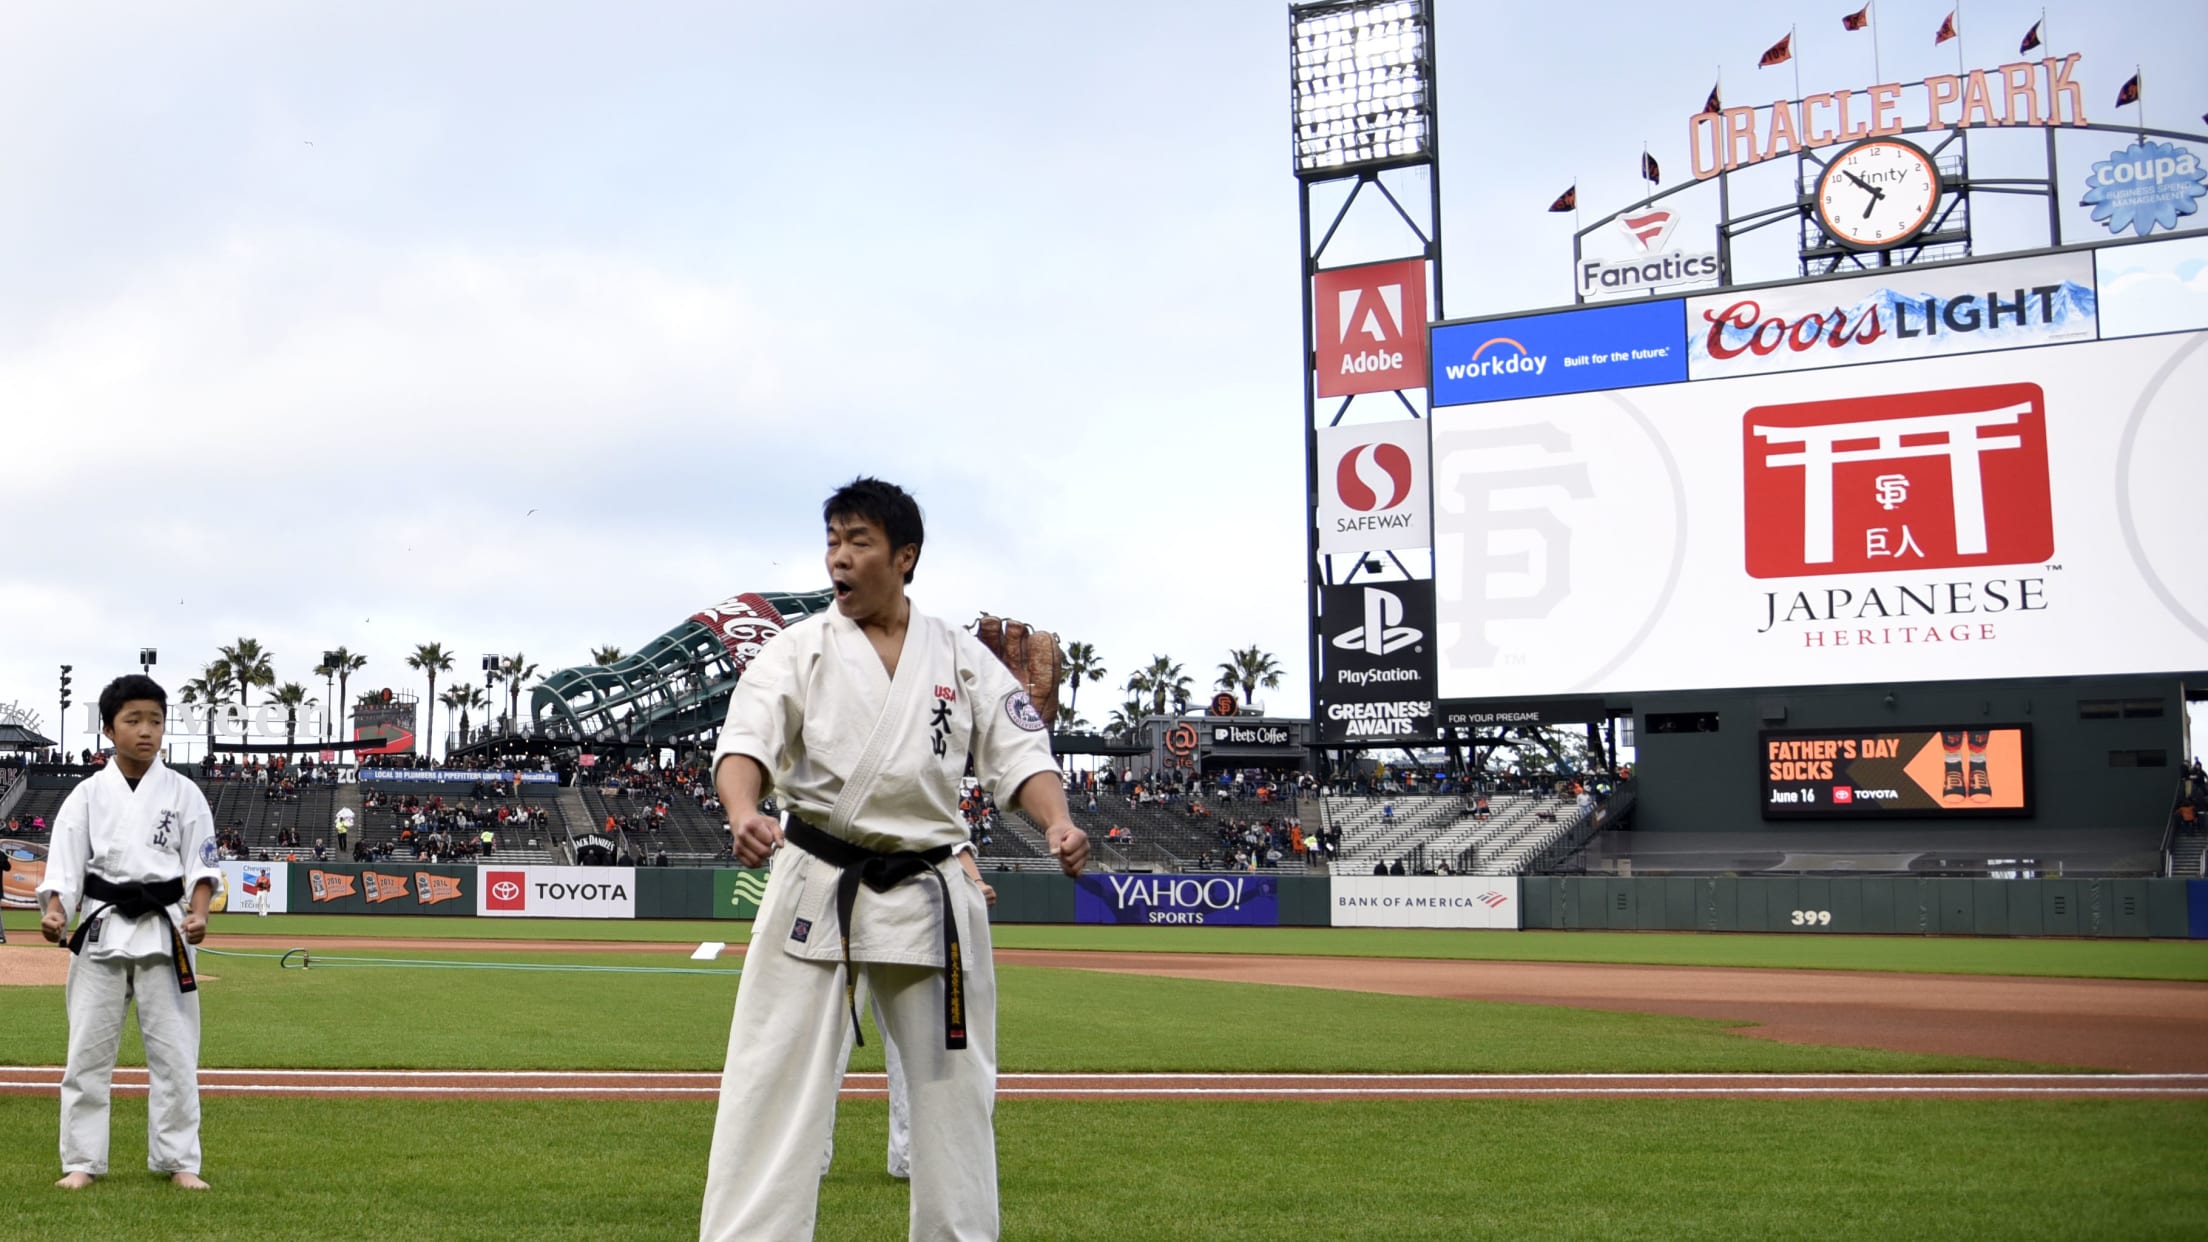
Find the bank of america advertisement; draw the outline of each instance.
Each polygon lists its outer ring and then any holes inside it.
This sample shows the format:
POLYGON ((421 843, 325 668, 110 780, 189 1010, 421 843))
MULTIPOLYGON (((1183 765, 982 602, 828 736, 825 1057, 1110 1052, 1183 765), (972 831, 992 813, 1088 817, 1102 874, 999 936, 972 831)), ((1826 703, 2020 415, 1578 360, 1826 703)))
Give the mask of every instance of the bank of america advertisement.
POLYGON ((1439 695, 1443 700, 1712 687, 2169 672, 2208 667, 2208 557, 2200 554, 2199 491, 2187 474, 2208 458, 2208 421, 2197 414, 2208 385, 2208 334, 2190 333, 1439 409, 1433 415, 1439 695))
POLYGON ((1443 876, 1402 877, 1336 876, 1330 880, 1331 924, 1336 926, 1445 928, 1518 930, 1522 922, 1517 877, 1443 876))

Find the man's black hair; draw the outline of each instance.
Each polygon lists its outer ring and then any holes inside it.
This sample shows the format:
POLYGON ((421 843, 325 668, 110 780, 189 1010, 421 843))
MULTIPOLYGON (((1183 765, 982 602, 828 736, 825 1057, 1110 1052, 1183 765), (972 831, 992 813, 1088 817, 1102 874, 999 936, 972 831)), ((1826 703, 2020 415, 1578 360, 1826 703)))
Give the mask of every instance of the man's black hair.
MULTIPOLYGON (((908 544, 916 548, 915 569, 918 561, 918 550, 924 543, 924 523, 920 508, 915 500, 897 485, 869 476, 862 476, 843 486, 828 498, 823 507, 824 524, 831 524, 839 519, 868 521, 881 528, 888 538, 892 556, 908 544)), ((902 576, 906 584, 913 582, 913 571, 909 569, 902 576)))
POLYGON ((150 677, 142 674, 130 674, 115 679, 102 690, 98 701, 102 730, 112 728, 116 717, 126 704, 134 701, 149 700, 161 705, 165 716, 168 697, 165 690, 150 677))

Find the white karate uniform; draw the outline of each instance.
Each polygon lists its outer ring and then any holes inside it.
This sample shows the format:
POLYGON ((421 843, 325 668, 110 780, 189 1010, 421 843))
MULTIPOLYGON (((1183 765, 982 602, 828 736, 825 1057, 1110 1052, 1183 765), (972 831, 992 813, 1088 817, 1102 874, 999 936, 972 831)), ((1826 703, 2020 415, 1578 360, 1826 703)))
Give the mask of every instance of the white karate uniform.
MULTIPOLYGON (((791 627, 764 648, 735 690, 714 758, 745 754, 766 768, 782 806, 834 836, 874 851, 908 851, 955 845, 966 838, 957 788, 970 753, 980 780, 1008 800, 1029 777, 1056 771, 1043 722, 1015 677, 970 635, 913 609, 893 680, 860 626, 833 608, 791 627)), ((778 851, 749 945, 735 1009, 699 1232, 706 1242, 778 1242, 811 1238, 817 1210, 819 1157, 830 1136, 849 1028, 834 899, 842 869, 791 846, 778 851)), ((947 885, 964 963, 967 1047, 946 1050, 942 891, 924 874, 881 894, 862 886, 851 917, 850 956, 876 1001, 883 1037, 900 1056, 910 1102, 911 1236, 915 1239, 995 1239, 999 1228, 994 1146, 995 986, 986 907, 979 888, 952 857, 935 867, 947 885)))
POLYGON ((148 1168, 159 1173, 200 1172, 199 1107, 196 1077, 200 1030, 199 996, 178 990, 171 928, 180 928, 192 893, 202 881, 219 889, 221 879, 211 814, 199 788, 155 759, 134 792, 114 761, 73 790, 57 813, 39 902, 56 893, 66 911, 99 918, 99 926, 71 962, 67 982, 68 1060, 61 1091, 60 1155, 65 1173, 105 1174, 108 1168, 110 1085, 127 1008, 134 997, 149 1073, 148 1168), (177 905, 133 919, 82 895, 88 872, 123 885, 181 878, 185 895, 177 905))

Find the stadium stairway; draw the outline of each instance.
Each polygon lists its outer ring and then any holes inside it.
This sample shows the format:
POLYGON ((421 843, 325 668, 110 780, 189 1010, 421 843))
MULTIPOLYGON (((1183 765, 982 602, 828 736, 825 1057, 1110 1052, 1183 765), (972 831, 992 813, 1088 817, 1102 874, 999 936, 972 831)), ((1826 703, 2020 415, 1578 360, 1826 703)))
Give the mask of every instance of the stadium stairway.
POLYGON ((2179 878, 2208 878, 2208 832, 2178 833, 2172 842, 2170 875, 2179 878))
POLYGON ((1452 794, 1329 798, 1330 823, 1342 832, 1342 851, 1334 865, 1337 872, 1346 875, 1368 875, 1377 863, 1393 863, 1421 845, 1427 846, 1429 862, 1445 857, 1432 849, 1432 843, 1464 815, 1463 797, 1452 794), (1388 813, 1390 805, 1395 809, 1392 819, 1388 813))

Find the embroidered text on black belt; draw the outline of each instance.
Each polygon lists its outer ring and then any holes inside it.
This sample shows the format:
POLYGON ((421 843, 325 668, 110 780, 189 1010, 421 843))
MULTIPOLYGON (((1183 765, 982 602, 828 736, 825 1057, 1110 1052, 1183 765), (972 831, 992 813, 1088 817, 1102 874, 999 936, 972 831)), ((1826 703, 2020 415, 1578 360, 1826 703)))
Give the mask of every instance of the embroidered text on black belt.
POLYGON ((843 869, 836 890, 836 911, 842 943, 845 990, 857 1045, 864 1046, 856 1005, 855 973, 851 965, 850 922, 860 884, 881 893, 923 873, 933 876, 942 898, 946 983, 945 993, 946 1049, 959 1051, 967 1046, 962 953, 948 885, 936 866, 952 857, 952 846, 940 846, 928 850, 881 853, 842 840, 792 815, 785 829, 786 840, 804 851, 843 869))

